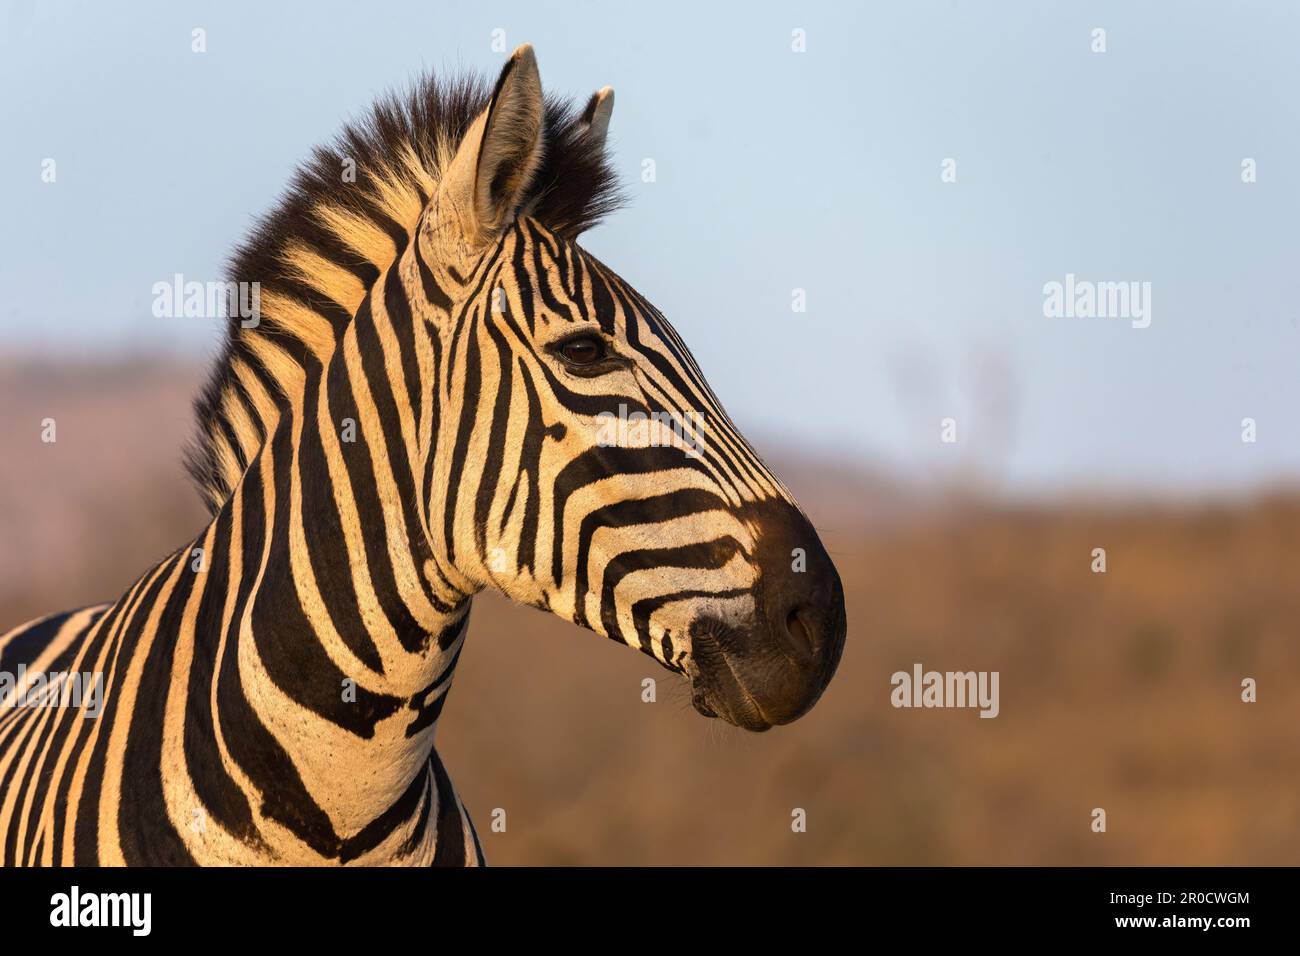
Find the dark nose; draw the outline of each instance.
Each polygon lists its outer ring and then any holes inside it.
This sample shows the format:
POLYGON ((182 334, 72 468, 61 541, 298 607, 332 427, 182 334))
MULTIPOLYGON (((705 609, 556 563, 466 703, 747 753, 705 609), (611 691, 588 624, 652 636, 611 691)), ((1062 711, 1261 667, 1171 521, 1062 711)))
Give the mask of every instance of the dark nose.
POLYGON ((780 500, 753 506, 746 516, 755 530, 754 562, 760 573, 754 594, 757 616, 747 626, 703 618, 692 624, 693 703, 705 716, 721 716, 735 725, 758 731, 795 720, 814 706, 834 674, 842 653, 846 630, 843 591, 839 576, 810 522, 796 507, 780 500))
POLYGON ((770 634, 781 642, 801 669, 809 668, 828 681, 839 660, 846 630, 842 584, 835 567, 808 519, 795 508, 782 502, 765 508, 758 520, 759 532, 757 562, 762 571, 759 600, 770 634))

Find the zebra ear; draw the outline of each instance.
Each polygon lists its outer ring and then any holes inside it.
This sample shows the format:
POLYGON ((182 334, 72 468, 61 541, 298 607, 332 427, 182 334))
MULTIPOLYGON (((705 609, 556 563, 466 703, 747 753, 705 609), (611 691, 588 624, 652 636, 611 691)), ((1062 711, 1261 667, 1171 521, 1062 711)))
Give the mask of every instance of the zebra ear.
POLYGON ((541 163, 543 147, 544 105, 540 77, 532 46, 525 43, 516 49, 501 72, 487 109, 472 124, 448 170, 442 187, 450 194, 466 238, 474 245, 482 245, 498 235, 514 217, 541 163))
POLYGON ((606 86, 592 95, 585 108, 579 122, 585 129, 585 135, 592 137, 594 141, 603 147, 606 137, 614 104, 614 91, 612 87, 606 86))

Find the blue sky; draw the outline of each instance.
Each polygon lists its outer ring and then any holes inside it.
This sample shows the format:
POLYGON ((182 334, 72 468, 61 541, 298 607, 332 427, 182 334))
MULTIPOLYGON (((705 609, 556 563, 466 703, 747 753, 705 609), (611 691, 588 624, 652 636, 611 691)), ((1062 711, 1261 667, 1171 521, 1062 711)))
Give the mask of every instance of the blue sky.
POLYGON ((547 88, 583 97, 606 83, 618 90, 610 146, 632 203, 583 241, 671 317, 738 422, 755 436, 817 446, 933 481, 973 473, 995 486, 1033 494, 1099 486, 1124 491, 1235 489, 1300 478, 1300 191, 1299 12, 1279 3, 651 3, 134 3, 130 5, 10 2, 0 5, 0 345, 4 353, 134 351, 210 355, 218 339, 211 321, 151 316, 151 285, 174 274, 217 279, 228 252, 280 192, 295 164, 380 93, 429 68, 500 69, 492 31, 504 29, 507 47, 533 42, 547 88), (1071 273, 1083 280, 1151 282, 1151 326, 1140 330, 1124 319, 1045 318, 1042 287, 1071 273), (941 443, 941 418, 957 420, 957 443, 941 443), (192 28, 206 30, 207 53, 191 53, 192 28), (1244 417, 1257 420, 1257 442, 1240 441, 1244 417), (1257 182, 1241 182, 1242 159, 1256 160, 1257 182), (56 159, 57 182, 41 182, 43 159, 56 159), (793 289, 806 290, 807 312, 791 311, 793 289), (946 158, 956 160, 957 182, 940 181, 946 158), (641 182, 643 159, 655 160, 656 182, 641 182), (806 31, 806 52, 791 51, 793 29, 806 31), (1092 52, 1094 28, 1106 30, 1106 52, 1092 52))

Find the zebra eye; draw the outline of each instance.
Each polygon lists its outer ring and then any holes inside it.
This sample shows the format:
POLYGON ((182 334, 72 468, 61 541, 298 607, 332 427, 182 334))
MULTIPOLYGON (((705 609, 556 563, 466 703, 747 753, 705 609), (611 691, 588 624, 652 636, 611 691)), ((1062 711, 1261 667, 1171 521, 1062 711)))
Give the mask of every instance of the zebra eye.
POLYGON ((579 335, 565 341, 559 345, 558 351, 565 361, 576 366, 586 366, 594 364, 606 357, 607 351, 604 341, 596 335, 579 335))

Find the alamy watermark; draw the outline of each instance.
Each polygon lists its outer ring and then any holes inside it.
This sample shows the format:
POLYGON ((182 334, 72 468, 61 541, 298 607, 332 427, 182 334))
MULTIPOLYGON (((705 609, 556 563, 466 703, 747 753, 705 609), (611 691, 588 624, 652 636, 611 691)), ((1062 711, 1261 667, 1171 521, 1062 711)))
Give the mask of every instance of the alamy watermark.
POLYGON ((83 709, 82 718, 97 719, 104 708, 103 672, 55 672, 29 671, 26 664, 19 664, 16 672, 0 671, 0 712, 19 707, 29 708, 68 707, 83 709))
POLYGON ((960 672, 923 671, 921 663, 915 663, 911 672, 897 671, 891 677, 891 705, 896 708, 979 708, 981 718, 996 718, 1000 712, 999 695, 999 672, 974 671, 960 672))
POLYGON ((1102 281, 1078 280, 1073 273, 1067 273, 1064 282, 1050 281, 1043 286, 1043 316, 1050 318, 1105 318, 1130 319, 1133 328, 1147 328, 1152 321, 1151 281, 1102 281))
POLYGON ((74 883, 68 892, 60 892, 51 896, 50 925, 54 927, 128 927, 136 937, 148 936, 151 931, 151 892, 84 892, 74 883))
POLYGON ((170 282, 162 281, 154 283, 151 290, 153 295, 152 314, 158 318, 211 318, 215 319, 238 318, 243 328, 256 328, 260 323, 260 282, 251 282, 186 280, 183 274, 177 272, 170 282))
POLYGON ((620 403, 618 412, 602 412, 597 415, 596 444, 601 447, 624 447, 628 448, 673 447, 681 448, 687 457, 700 458, 703 446, 703 415, 690 410, 684 413, 666 412, 646 412, 629 409, 626 403, 620 403))

